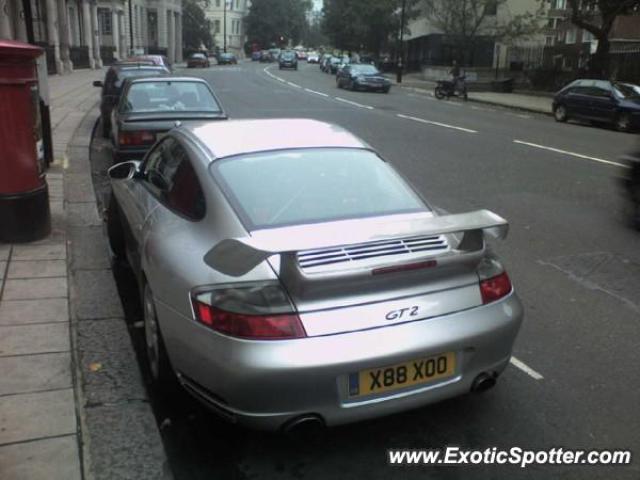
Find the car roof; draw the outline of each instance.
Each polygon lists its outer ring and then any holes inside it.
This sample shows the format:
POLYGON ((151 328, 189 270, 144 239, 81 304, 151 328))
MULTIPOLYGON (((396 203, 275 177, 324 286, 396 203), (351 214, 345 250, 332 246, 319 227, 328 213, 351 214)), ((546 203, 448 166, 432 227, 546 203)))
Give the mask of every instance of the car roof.
POLYGON ((163 82, 171 81, 169 82, 195 82, 207 84, 207 83, 204 79, 197 77, 185 77, 165 75, 164 76, 150 77, 134 77, 126 80, 129 84, 138 83, 163 82))
POLYGON ((355 148, 370 149, 368 145, 349 132, 336 125, 309 119, 253 119, 249 120, 234 120, 197 123, 181 126, 180 131, 200 142, 210 151, 215 158, 220 158, 242 154, 278 150, 309 148, 355 148))

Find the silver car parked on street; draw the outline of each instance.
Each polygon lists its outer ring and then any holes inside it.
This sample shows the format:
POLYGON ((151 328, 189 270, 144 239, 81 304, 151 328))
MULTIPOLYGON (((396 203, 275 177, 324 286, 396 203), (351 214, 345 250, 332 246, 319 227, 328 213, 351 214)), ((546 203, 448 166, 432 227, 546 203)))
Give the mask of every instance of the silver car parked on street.
POLYGON ((513 344, 523 319, 523 309, 504 268, 485 242, 486 233, 504 239, 508 226, 506 220, 487 210, 441 216, 370 147, 342 128, 313 120, 275 119, 198 123, 175 128, 152 148, 143 162, 124 162, 109 169, 113 192, 107 218, 110 244, 114 255, 125 256, 137 274, 143 300, 147 354, 154 381, 161 385, 176 381, 226 419, 258 428, 288 430, 303 425, 336 425, 399 412, 472 391, 482 391, 492 386, 510 361, 513 344))

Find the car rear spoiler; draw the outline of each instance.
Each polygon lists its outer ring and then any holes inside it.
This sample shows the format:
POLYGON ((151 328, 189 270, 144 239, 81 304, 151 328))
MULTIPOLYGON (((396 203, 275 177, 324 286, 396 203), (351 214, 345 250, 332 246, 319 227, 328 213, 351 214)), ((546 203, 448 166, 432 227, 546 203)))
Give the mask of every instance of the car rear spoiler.
POLYGON ((212 268, 226 275, 237 277, 247 273, 272 255, 293 253, 301 251, 340 247, 373 241, 393 240, 418 236, 433 236, 447 234, 463 233, 464 236, 457 249, 467 251, 483 249, 485 232, 498 239, 504 239, 508 232, 508 221, 489 210, 479 210, 471 212, 439 216, 412 221, 409 228, 394 234, 372 234, 368 232, 352 232, 339 230, 331 235, 320 235, 311 228, 307 235, 278 235, 278 229, 269 230, 269 235, 263 238, 249 237, 226 239, 221 241, 205 254, 203 261, 212 268))

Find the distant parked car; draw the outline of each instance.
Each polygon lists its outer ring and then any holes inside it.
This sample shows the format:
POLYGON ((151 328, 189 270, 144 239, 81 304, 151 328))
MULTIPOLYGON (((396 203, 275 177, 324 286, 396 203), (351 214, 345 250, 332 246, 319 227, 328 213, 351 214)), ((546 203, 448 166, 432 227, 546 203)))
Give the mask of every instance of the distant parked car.
POLYGON ((566 86, 555 95, 552 106, 554 116, 557 122, 564 122, 570 119, 577 119, 607 123, 613 125, 620 131, 630 131, 640 127, 640 86, 628 83, 614 82, 602 80, 579 79, 566 86))
POLYGON ((270 61, 274 62, 278 61, 281 51, 281 49, 277 48, 272 48, 274 49, 270 49, 269 52, 271 59, 270 61))
POLYGON ((198 68, 196 67, 209 68, 210 66, 210 62, 207 56, 203 53, 194 53, 187 59, 187 67, 190 68, 198 68))
POLYGON ((320 70, 326 73, 328 73, 329 68, 329 64, 330 62, 333 57, 330 55, 323 55, 323 56, 319 63, 320 63, 320 70))
POLYGON ((217 61, 218 65, 235 64, 237 64, 237 60, 236 56, 232 53, 227 52, 223 52, 218 55, 217 61))
POLYGON ((278 61, 279 63, 279 69, 281 70, 285 68, 291 68, 297 70, 298 66, 298 61, 294 52, 290 51, 285 51, 280 54, 278 61))
POLYGON ((94 81, 93 86, 102 88, 100 105, 102 132, 103 138, 109 138, 111 131, 111 113, 114 107, 118 103, 122 89, 124 80, 128 78, 164 75, 169 75, 170 71, 166 67, 154 64, 148 61, 142 62, 120 62, 113 65, 107 70, 104 82, 100 81, 94 81))
POLYGON ((353 90, 373 90, 388 93, 391 87, 391 81, 382 75, 373 65, 361 64, 346 65, 337 75, 336 80, 337 88, 345 88, 353 90))
POLYGON ((164 77, 162 78, 134 79, 127 82, 118 106, 112 113, 113 130, 112 135, 113 157, 114 163, 134 159, 141 159, 150 147, 178 122, 227 119, 226 114, 206 81, 198 78, 180 77, 164 77))
POLYGON ((300 60, 307 60, 307 54, 305 51, 301 50, 297 50, 295 53, 297 59, 300 60))
POLYGON ((155 65, 163 66, 167 68, 171 73, 172 69, 172 65, 167 57, 163 55, 138 55, 136 56, 130 57, 125 61, 130 62, 149 62, 155 65))
POLYGON ((261 58, 261 52, 259 51, 253 51, 251 55, 251 60, 254 61, 259 61, 261 58))
POLYGON ((342 62, 342 58, 338 57, 331 57, 328 62, 326 67, 325 68, 325 72, 327 73, 336 74, 340 65, 342 62))
POLYGON ((307 56, 307 62, 311 64, 315 64, 319 62, 319 54, 316 52, 309 52, 307 56))
POLYGON ((262 63, 268 63, 272 61, 272 60, 271 56, 268 50, 263 50, 259 52, 260 54, 260 56, 259 61, 262 63))

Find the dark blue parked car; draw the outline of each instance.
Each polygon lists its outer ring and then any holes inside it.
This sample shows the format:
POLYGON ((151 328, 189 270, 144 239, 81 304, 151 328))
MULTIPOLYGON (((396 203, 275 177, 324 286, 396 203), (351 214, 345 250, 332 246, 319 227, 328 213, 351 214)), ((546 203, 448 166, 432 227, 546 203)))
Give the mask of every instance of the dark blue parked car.
POLYGON ((626 83, 587 79, 579 79, 567 85, 555 95, 553 103, 553 111, 556 121, 564 122, 570 119, 577 119, 600 122, 611 124, 621 131, 630 131, 640 127, 640 86, 626 83))

